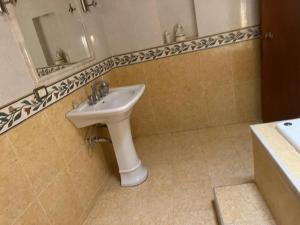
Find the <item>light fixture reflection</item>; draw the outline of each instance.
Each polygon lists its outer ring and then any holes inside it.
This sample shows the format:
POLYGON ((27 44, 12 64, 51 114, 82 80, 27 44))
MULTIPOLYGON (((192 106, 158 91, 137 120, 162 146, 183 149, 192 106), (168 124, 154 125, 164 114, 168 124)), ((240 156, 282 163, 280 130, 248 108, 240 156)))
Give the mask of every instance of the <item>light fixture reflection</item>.
POLYGON ((248 0, 240 0, 240 15, 241 23, 241 27, 245 27, 248 26, 247 11, 247 3, 246 1, 248 0))

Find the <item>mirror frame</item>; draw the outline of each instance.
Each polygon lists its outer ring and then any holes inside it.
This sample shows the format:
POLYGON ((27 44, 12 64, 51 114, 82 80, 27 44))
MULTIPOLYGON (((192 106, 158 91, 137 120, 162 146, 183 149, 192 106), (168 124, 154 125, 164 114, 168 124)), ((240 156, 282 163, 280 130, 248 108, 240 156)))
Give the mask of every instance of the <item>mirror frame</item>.
POLYGON ((58 81, 68 77, 75 73, 80 71, 94 64, 96 60, 95 53, 93 49, 93 45, 90 37, 88 34, 86 26, 83 19, 83 14, 81 8, 78 4, 79 4, 77 0, 75 0, 76 6, 78 10, 79 19, 82 25, 83 31, 86 37, 87 42, 87 46, 91 56, 83 60, 72 65, 44 76, 41 78, 38 74, 35 66, 31 57, 28 49, 26 45, 24 37, 16 15, 16 11, 15 6, 9 4, 7 7, 8 11, 8 15, 12 31, 15 36, 18 43, 31 76, 35 87, 44 86, 48 86, 58 81))

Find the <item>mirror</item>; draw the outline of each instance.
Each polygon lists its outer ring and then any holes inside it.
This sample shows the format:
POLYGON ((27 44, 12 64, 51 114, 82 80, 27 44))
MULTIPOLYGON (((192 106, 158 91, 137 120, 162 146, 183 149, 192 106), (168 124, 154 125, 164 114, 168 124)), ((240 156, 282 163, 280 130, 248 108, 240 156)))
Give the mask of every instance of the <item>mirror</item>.
POLYGON ((36 69, 38 78, 42 78, 56 72, 73 66, 79 63, 91 60, 93 55, 90 42, 86 35, 85 28, 81 19, 80 8, 77 4, 77 0, 27 0, 25 1, 18 1, 15 10, 15 15, 24 38, 26 49, 30 56, 30 60, 36 69))
POLYGON ((185 40, 189 40, 252 26, 256 26, 260 23, 259 12, 259 0, 180 0, 176 1, 172 0, 155 0, 141 1, 123 0, 101 0, 102 14, 102 19, 106 37, 110 51, 114 55, 124 54, 129 52, 141 50, 178 42, 185 40))

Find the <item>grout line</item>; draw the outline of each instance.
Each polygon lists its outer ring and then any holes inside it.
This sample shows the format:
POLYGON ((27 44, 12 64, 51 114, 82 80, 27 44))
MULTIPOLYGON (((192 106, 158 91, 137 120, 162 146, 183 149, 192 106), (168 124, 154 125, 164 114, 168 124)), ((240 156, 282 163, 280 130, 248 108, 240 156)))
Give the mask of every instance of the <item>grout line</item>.
POLYGON ((9 137, 9 135, 7 135, 7 138, 12 148, 12 151, 16 158, 16 163, 18 164, 22 171, 26 180, 27 180, 29 185, 32 192, 33 198, 32 200, 24 210, 22 214, 16 218, 12 224, 12 225, 16 225, 17 221, 22 217, 35 202, 40 205, 40 206, 46 217, 47 221, 50 224, 48 225, 52 225, 52 223, 49 217, 41 203, 33 187, 32 181, 30 179, 19 159, 18 154, 16 148, 13 144, 9 137))
MULTIPOLYGON (((247 124, 245 125, 249 126, 249 133, 250 131, 250 125, 252 124, 256 124, 260 122, 250 120, 250 121, 237 122, 221 125, 209 125, 205 127, 196 128, 183 130, 172 131, 168 131, 160 133, 150 134, 138 136, 133 137, 133 139, 145 138, 146 137, 157 136, 170 134, 173 135, 179 133, 191 132, 196 131, 202 131, 207 129, 218 128, 224 128, 236 125, 247 124)), ((227 138, 231 138, 233 137, 229 137, 227 138)))
POLYGON ((33 199, 24 210, 20 215, 13 220, 12 225, 17 225, 18 220, 24 215, 25 215, 29 208, 34 204, 36 200, 35 197, 33 199))
POLYGON ((49 216, 44 207, 40 199, 38 198, 40 197, 35 197, 37 198, 37 202, 40 206, 45 215, 47 220, 48 220, 49 225, 54 225, 52 222, 52 221, 49 216))
POLYGON ((102 185, 99 186, 99 187, 94 194, 94 198, 89 202, 88 201, 88 206, 86 210, 88 210, 89 211, 86 216, 86 217, 83 222, 82 224, 85 224, 88 220, 90 216, 92 211, 96 205, 96 204, 98 201, 98 199, 105 190, 106 185, 108 185, 109 180, 111 176, 110 174, 107 174, 105 180, 102 185))
MULTIPOLYGON (((31 201, 21 214, 14 220, 13 225, 17 222, 17 220, 23 216, 27 211, 35 202, 40 205, 48 221, 47 222, 51 225, 52 225, 52 221, 46 211, 41 201, 40 202, 40 197, 57 179, 65 170, 66 172, 70 178, 75 193, 79 201, 81 207, 83 211, 81 216, 85 216, 84 215, 86 209, 82 204, 78 195, 78 191, 73 182, 72 177, 69 172, 69 167, 70 163, 74 160, 74 158, 78 156, 83 150, 80 150, 70 158, 70 160, 66 162, 64 158, 64 164, 60 170, 58 171, 56 175, 52 177, 49 181, 44 184, 39 193, 36 193, 33 187, 32 181, 30 179, 19 159, 19 158, 16 147, 13 144, 11 140, 7 134, 7 138, 12 149, 11 151, 12 151, 16 159, 17 163, 20 167, 29 185, 30 185, 33 197, 32 201, 31 201)), ((98 192, 101 193, 101 187, 104 191, 104 187, 109 178, 109 174, 107 172, 103 183, 97 190, 94 197, 96 198, 96 195, 98 192)), ((49 123, 49 119, 47 115, 45 115, 46 117, 47 122, 49 123)), ((57 141, 55 138, 56 145, 58 145, 57 141)), ((53 134, 51 130, 52 136, 53 134)), ((90 201, 92 202, 94 199, 90 201)), ((89 208, 92 209, 92 207, 89 208)))

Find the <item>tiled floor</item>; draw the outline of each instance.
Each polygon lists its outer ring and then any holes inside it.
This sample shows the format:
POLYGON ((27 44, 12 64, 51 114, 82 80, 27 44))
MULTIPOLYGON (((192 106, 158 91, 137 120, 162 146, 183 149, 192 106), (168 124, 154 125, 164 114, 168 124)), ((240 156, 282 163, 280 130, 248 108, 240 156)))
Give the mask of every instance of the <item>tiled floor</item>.
POLYGON ((276 225, 268 208, 259 191, 254 183, 245 184, 232 186, 219 187, 215 189, 216 203, 218 206, 219 213, 224 225, 276 225))
POLYGON ((118 177, 112 177, 103 192, 99 197, 95 206, 84 225, 178 225, 217 225, 212 203, 214 186, 238 184, 252 181, 253 171, 252 161, 251 140, 250 132, 247 124, 220 127, 177 133, 145 137, 135 139, 136 149, 143 162, 150 172, 148 180, 140 186, 129 188, 120 188, 118 177))

